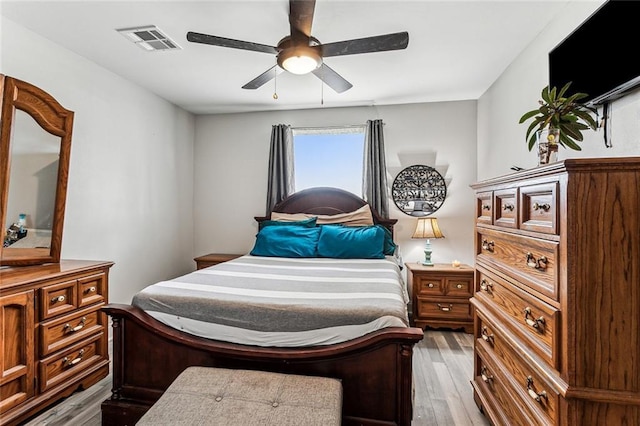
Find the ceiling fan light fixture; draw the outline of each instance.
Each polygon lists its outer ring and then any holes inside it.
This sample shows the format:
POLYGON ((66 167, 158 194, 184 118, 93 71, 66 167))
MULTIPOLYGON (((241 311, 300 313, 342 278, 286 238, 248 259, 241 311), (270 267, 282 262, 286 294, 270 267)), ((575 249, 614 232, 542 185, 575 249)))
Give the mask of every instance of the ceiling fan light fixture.
POLYGON ((321 56, 312 48, 299 47, 295 48, 291 48, 281 51, 277 59, 278 65, 289 72, 300 75, 309 73, 321 66, 322 60, 321 56))

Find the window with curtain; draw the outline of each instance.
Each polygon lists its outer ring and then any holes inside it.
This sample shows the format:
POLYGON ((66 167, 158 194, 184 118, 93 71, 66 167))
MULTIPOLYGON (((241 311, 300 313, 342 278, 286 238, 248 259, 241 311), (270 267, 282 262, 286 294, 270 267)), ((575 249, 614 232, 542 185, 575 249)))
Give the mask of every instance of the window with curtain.
POLYGON ((357 126, 322 128, 293 128, 294 190, 295 192, 319 186, 340 188, 362 197, 363 161, 365 138, 365 126, 357 126))

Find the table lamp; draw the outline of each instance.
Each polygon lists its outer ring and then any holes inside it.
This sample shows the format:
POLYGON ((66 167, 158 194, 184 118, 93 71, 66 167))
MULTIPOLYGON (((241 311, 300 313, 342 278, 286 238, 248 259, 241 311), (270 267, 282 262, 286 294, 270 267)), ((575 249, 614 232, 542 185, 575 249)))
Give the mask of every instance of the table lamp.
POLYGON ((428 217, 424 218, 419 218, 416 224, 416 227, 412 237, 416 239, 426 239, 426 243, 424 251, 425 255, 425 260, 421 264, 427 266, 432 266, 434 265, 431 259, 432 250, 430 243, 430 238, 444 238, 444 236, 440 230, 437 222, 437 218, 428 217))

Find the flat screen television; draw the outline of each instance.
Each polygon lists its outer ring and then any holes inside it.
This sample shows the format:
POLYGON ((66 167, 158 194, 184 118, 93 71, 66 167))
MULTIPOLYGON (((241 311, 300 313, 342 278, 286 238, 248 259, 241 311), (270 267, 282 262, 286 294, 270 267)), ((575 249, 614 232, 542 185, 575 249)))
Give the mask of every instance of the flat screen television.
POLYGON ((588 94, 588 98, 580 101, 594 106, 606 103, 622 96, 640 85, 640 1, 610 0, 605 3, 549 53, 549 86, 560 88, 570 81, 572 82, 570 93, 581 92, 588 94))

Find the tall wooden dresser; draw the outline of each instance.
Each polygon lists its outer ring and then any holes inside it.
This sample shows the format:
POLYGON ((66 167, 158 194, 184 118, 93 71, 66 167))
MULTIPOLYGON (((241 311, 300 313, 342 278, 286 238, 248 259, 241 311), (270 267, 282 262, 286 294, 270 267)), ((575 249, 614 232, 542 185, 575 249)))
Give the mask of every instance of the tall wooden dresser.
POLYGON ((475 355, 473 386, 476 403, 495 425, 640 425, 640 158, 613 158, 609 159, 572 159, 473 184, 477 196, 475 293, 471 301, 474 307, 475 355))
POLYGON ((15 425, 81 387, 86 388, 108 375, 109 369, 107 316, 99 310, 108 300, 108 272, 113 263, 103 262, 62 260, 58 263, 21 267, 5 267, 0 270, 0 425, 15 425))

